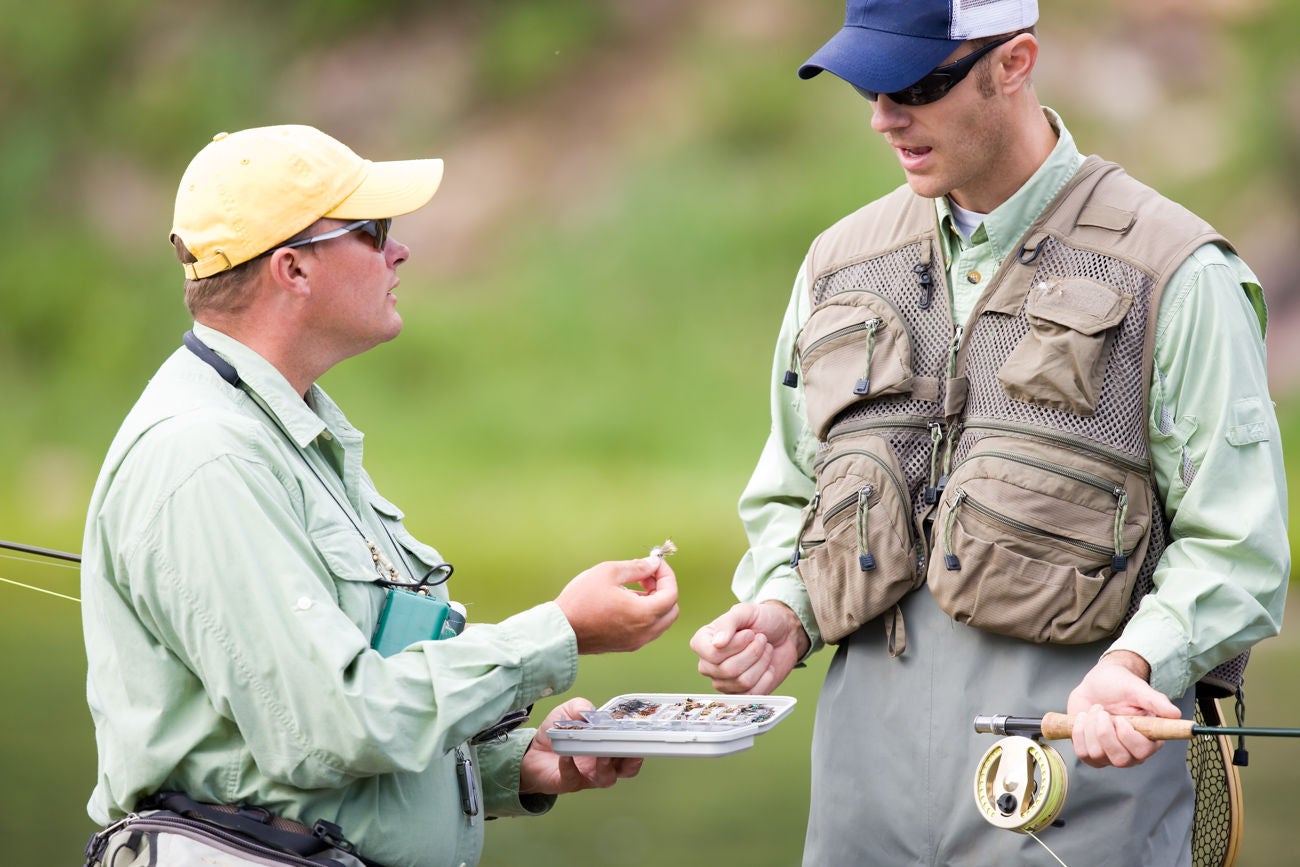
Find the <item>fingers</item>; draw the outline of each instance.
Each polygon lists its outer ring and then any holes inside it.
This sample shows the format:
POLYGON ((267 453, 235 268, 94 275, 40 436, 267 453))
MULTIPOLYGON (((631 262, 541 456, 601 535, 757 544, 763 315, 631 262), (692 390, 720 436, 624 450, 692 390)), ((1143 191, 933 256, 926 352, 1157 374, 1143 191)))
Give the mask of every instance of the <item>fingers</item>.
POLYGON ((746 630, 736 635, 736 640, 748 635, 749 639, 742 644, 738 641, 732 642, 738 648, 729 654, 717 654, 714 660, 701 657, 697 671, 710 679, 715 689, 721 692, 733 694, 743 694, 773 688, 783 675, 774 671, 774 648, 764 635, 746 630))
POLYGON ((1158 751, 1164 744, 1160 741, 1151 740, 1135 730, 1130 722, 1122 716, 1112 716, 1100 704, 1095 704, 1087 710, 1077 715, 1072 733, 1072 741, 1076 753, 1083 762, 1093 767, 1130 767, 1141 763, 1158 751))
POLYGON ((618 780, 634 777, 639 773, 643 763, 643 758, 577 756, 573 758, 575 768, 582 778, 581 788, 607 788, 613 786, 618 780))
POLYGON ((671 569, 658 558, 605 562, 592 567, 570 581, 556 599, 577 636, 579 653, 623 652, 636 650, 657 638, 675 622, 679 614, 676 578, 671 569), (639 593, 626 585, 640 583, 643 589, 639 593))

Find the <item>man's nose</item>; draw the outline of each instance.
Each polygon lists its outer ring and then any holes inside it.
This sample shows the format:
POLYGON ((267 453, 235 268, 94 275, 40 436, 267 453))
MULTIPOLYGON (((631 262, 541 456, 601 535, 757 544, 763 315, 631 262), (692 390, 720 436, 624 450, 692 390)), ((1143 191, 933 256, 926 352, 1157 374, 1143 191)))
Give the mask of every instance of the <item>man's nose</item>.
POLYGON ((883 133, 904 127, 910 122, 910 117, 904 108, 884 94, 879 94, 876 100, 870 104, 872 113, 871 124, 872 129, 879 133, 883 133))

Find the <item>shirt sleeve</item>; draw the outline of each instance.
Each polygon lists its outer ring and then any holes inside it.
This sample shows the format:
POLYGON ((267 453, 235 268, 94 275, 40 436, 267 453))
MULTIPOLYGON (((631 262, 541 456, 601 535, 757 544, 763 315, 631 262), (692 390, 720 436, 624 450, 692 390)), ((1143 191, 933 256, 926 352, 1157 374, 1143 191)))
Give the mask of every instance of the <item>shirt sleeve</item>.
MULTIPOLYGON (((305 525, 315 519, 300 512, 308 507, 293 495, 293 482, 274 470, 274 463, 226 453, 201 462, 160 502, 150 506, 152 515, 125 552, 132 604, 165 653, 175 654, 203 685, 203 704, 236 726, 262 775, 301 789, 339 787, 364 776, 420 770, 509 711, 570 687, 577 673, 576 641, 563 613, 548 602, 497 623, 472 625, 454 639, 422 642, 387 658, 369 649, 370 633, 339 605, 345 583, 372 592, 373 574, 341 583, 331 574, 305 525)), ((184 449, 202 449, 202 432, 186 431, 184 449)), ((358 570, 373 569, 362 542, 358 570)), ((154 449, 148 459, 167 464, 167 451, 154 449)), ((196 704, 192 713, 209 713, 196 704)))
POLYGON ((477 747, 477 758, 482 777, 484 794, 484 811, 487 816, 496 818, 541 815, 549 811, 559 799, 556 795, 544 794, 521 795, 518 790, 523 756, 531 744, 537 730, 530 728, 513 731, 507 738, 488 742, 477 747))
POLYGON ((739 501, 739 513, 750 544, 733 577, 732 590, 739 600, 747 602, 780 601, 795 611, 811 641, 810 653, 823 645, 804 585, 791 563, 802 521, 802 511, 814 494, 813 462, 817 443, 806 422, 801 386, 790 387, 783 384, 785 371, 798 368, 793 351, 798 334, 808 316, 806 267, 801 267, 779 332, 771 377, 771 428, 756 467, 739 501))
POLYGON ((1290 564, 1286 488, 1280 433, 1267 386, 1262 295, 1257 279, 1237 257, 1209 244, 1197 250, 1172 277, 1158 313, 1149 431, 1157 486, 1171 522, 1171 540, 1153 575, 1155 590, 1147 595, 1111 650, 1134 651, 1150 662, 1152 686, 1174 698, 1210 670, 1280 630, 1290 564))

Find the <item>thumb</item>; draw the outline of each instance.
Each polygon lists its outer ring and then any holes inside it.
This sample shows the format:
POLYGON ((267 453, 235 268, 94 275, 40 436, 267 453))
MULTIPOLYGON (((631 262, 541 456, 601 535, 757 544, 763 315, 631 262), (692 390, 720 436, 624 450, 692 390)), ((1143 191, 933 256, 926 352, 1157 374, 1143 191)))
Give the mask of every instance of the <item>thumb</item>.
POLYGON ((1157 716, 1169 718, 1180 718, 1182 714, 1181 710, 1164 694, 1152 688, 1147 695, 1143 704, 1149 712, 1157 716))

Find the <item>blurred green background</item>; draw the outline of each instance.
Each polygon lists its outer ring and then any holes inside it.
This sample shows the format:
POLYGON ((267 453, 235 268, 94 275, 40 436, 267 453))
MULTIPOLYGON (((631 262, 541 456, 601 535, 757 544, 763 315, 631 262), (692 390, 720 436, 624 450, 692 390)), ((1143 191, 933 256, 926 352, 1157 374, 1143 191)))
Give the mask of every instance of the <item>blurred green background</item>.
MULTIPOLYGON (((442 2, 59 0, 36 4, 0 0, 0 372, 4 429, 0 446, 0 538, 76 551, 93 476, 116 427, 153 370, 189 326, 167 237, 175 184, 190 157, 217 131, 285 121, 316 124, 373 159, 444 156, 448 175, 433 205, 395 225, 413 251, 398 291, 404 336, 331 372, 323 383, 368 435, 367 465, 383 491, 406 508, 412 529, 457 565, 453 591, 479 620, 493 620, 553 597, 571 576, 594 561, 639 555, 668 535, 677 542, 682 618, 661 640, 636 655, 584 658, 576 692, 599 702, 625 691, 705 691, 686 641, 730 603, 728 578, 745 545, 733 508, 764 438, 771 344, 806 244, 827 224, 902 181, 894 159, 868 127, 868 107, 830 76, 800 83, 793 71, 842 21, 839 0, 493 0, 442 2)), ((1300 347, 1294 247, 1300 235, 1300 6, 1290 0, 1161 0, 1138 4, 1041 0, 1039 97, 1062 113, 1084 152, 1098 152, 1217 223, 1262 277, 1271 306, 1270 369, 1288 443, 1300 428, 1293 353, 1300 347)), ((717 760, 660 760, 614 790, 567 796, 547 818, 492 823, 484 864, 798 864, 807 805, 807 753, 816 695, 828 653, 780 688, 801 699, 792 716, 745 753, 717 760)), ((85 666, 76 604, 0 584, 4 697, 0 711, 0 832, 6 865, 79 864, 96 756, 83 694, 85 666)), ((1244 777, 1248 816, 1241 866, 1294 864, 1300 744, 1255 739, 1244 777)), ((1300 641, 1285 635, 1258 647, 1249 674, 1250 723, 1300 726, 1300 703, 1290 686, 1300 662, 1300 641)), ((76 568, 3 558, 0 576, 75 595, 76 568)))

